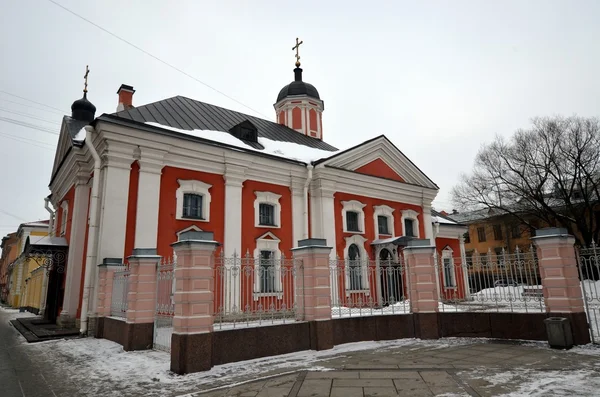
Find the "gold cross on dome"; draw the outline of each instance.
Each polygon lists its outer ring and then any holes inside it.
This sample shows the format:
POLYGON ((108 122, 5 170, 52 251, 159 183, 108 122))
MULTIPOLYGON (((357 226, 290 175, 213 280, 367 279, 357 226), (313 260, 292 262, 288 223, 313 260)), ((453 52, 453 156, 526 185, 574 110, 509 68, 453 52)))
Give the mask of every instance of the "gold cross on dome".
POLYGON ((84 89, 83 92, 86 93, 88 92, 87 87, 88 83, 88 79, 89 71, 88 65, 86 65, 86 72, 84 76, 84 81, 85 81, 84 85, 84 89))
POLYGON ((296 56, 295 54, 296 60, 296 67, 299 67, 300 65, 299 47, 302 43, 303 45, 303 41, 299 41, 299 38, 296 38, 296 45, 291 49, 296 51, 296 56))

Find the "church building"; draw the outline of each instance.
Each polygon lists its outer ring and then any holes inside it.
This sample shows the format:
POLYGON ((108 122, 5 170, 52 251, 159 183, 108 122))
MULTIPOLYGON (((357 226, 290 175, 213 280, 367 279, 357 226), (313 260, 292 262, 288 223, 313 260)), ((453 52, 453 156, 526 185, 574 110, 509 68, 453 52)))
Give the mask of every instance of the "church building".
MULTIPOLYGON (((145 249, 164 257, 173 256, 172 245, 182 232, 191 230, 211 232, 220 244, 218 251, 226 257, 248 254, 255 258, 289 258, 300 239, 323 238, 332 247, 331 258, 399 261, 404 242, 411 238, 429 239, 437 247, 439 256, 460 257, 464 252, 462 236, 466 228, 431 209, 439 188, 386 135, 374 136, 360 144, 343 150, 327 142, 327 127, 324 102, 316 87, 304 81, 298 56, 292 82, 280 89, 274 104, 274 122, 181 96, 177 96, 142 105, 134 102, 134 87, 124 84, 119 87, 117 111, 96 116, 96 107, 87 99, 87 75, 83 98, 73 102, 71 116, 64 116, 50 183, 50 201, 56 209, 53 235, 64 237, 69 245, 59 323, 70 324, 81 321, 82 333, 92 328, 97 305, 98 265, 108 261, 124 261, 136 249, 145 249)), ((440 271, 440 289, 467 294, 461 275, 451 271, 440 271)))

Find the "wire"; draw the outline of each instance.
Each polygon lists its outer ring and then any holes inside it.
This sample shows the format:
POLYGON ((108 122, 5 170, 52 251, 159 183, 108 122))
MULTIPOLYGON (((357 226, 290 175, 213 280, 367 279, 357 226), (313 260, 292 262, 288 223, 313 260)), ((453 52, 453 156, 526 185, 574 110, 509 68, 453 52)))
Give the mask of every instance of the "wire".
POLYGON ((55 107, 42 103, 14 94, 8 92, 0 89, 0 93, 4 93, 4 94, 18 98, 24 100, 52 109, 59 111, 61 114, 65 114, 64 110, 59 109, 55 107))
POLYGON ((140 51, 165 65, 190 78, 210 89, 241 105, 250 110, 268 119, 269 117, 243 103, 193 76, 186 72, 154 55, 149 52, 112 32, 95 23, 88 19, 53 0, 47 0, 50 2, 77 17, 85 21, 108 34, 140 51))
POLYGON ((54 132, 51 130, 47 128, 40 126, 39 126, 18 120, 4 117, 0 117, 0 121, 2 121, 25 127, 34 129, 54 135, 59 135, 59 133, 54 132))
POLYGON ((0 209, 0 213, 1 212, 7 215, 24 222, 28 222, 22 218, 18 216, 4 210, 0 209))
POLYGON ((37 117, 29 114, 16 111, 2 107, 0 107, 0 110, 9 113, 14 114, 33 119, 45 122, 50 123, 56 126, 60 126, 60 124, 55 121, 53 121, 37 117))
POLYGON ((23 143, 41 148, 52 151, 55 151, 55 147, 42 141, 33 140, 12 135, 7 134, 0 132, 0 137, 3 137, 15 141, 23 143), (45 144, 49 146, 42 146, 36 143, 38 143, 45 144))
POLYGON ((62 116, 66 113, 60 112, 49 109, 44 109, 40 107, 36 107, 23 103, 6 99, 4 98, 0 98, 0 101, 2 101, 11 103, 27 107, 27 108, 34 109, 40 111, 49 112, 54 114, 58 114, 62 116))

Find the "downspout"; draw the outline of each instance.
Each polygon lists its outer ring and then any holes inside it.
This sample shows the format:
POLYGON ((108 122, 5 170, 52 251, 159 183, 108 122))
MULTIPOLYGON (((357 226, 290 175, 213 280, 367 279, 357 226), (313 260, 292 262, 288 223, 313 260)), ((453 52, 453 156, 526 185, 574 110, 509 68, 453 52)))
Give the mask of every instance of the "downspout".
POLYGON ((54 225, 54 221, 55 211, 50 208, 49 206, 50 202, 49 197, 44 198, 45 204, 45 208, 49 213, 49 235, 51 236, 53 235, 54 225))
POLYGON ((89 211, 89 223, 86 262, 84 284, 80 322, 80 335, 86 335, 88 330, 88 313, 93 271, 96 261, 96 237, 98 228, 97 223, 97 209, 99 197, 100 166, 101 162, 99 155, 93 145, 92 138, 92 134, 95 129, 91 126, 85 126, 86 133, 85 144, 94 160, 94 172, 89 211))
POLYGON ((312 178, 313 174, 312 173, 314 168, 312 164, 308 164, 307 167, 308 173, 306 181, 305 180, 303 195, 304 193, 304 212, 303 210, 304 226, 303 239, 309 239, 309 221, 308 216, 309 202, 308 191, 312 178))

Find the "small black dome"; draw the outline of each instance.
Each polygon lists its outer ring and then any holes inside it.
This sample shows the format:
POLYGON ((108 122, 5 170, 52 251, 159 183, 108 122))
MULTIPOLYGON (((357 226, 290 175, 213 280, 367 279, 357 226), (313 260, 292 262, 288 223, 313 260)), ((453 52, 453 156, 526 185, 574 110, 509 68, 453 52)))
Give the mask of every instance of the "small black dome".
POLYGON ((87 98, 85 93, 84 97, 80 99, 75 101, 71 106, 72 114, 72 118, 77 120, 90 122, 94 120, 96 108, 87 98))
POLYGON ((276 102, 278 102, 285 98, 289 96, 300 95, 306 95, 313 98, 321 100, 319 94, 316 88, 311 84, 302 81, 302 70, 303 69, 299 68, 294 69, 295 77, 295 81, 283 87, 279 93, 276 102))

